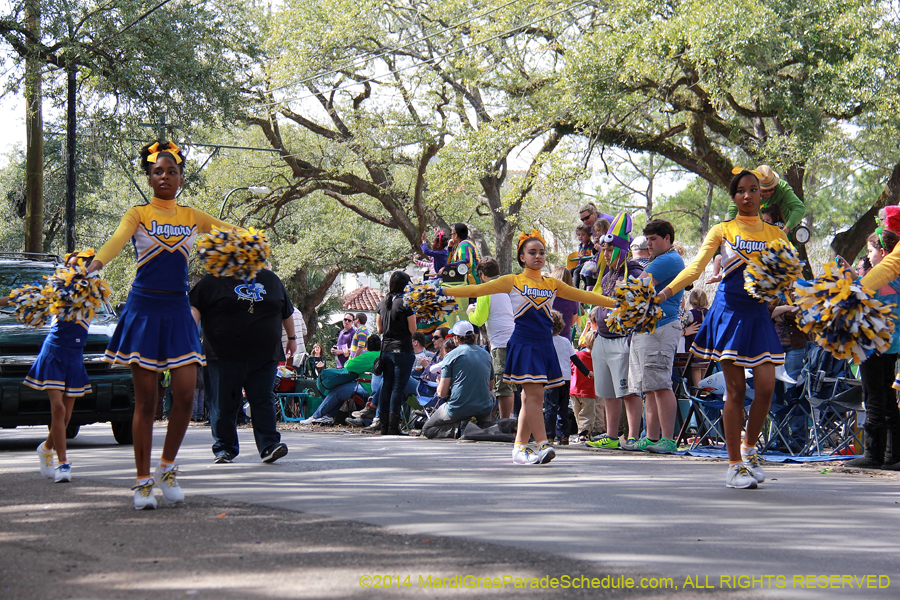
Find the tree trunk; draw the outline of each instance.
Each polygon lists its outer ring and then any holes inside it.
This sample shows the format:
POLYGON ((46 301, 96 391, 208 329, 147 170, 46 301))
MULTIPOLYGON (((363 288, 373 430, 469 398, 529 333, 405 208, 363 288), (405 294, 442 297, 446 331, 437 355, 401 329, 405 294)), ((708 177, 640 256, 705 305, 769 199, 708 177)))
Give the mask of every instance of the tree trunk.
MULTIPOLYGON (((323 278, 319 285, 312 289, 308 287, 309 282, 307 269, 303 268, 294 273, 293 279, 300 291, 295 294, 294 305, 300 311, 307 326, 307 340, 312 339, 315 334, 317 326, 316 317, 316 309, 325 299, 327 293, 331 286, 344 269, 339 264, 323 274, 323 278)), ((307 348, 310 353, 312 348, 307 348)))
POLYGON ((870 209, 852 226, 847 230, 836 234, 831 244, 832 250, 838 255, 843 257, 851 263, 865 247, 867 236, 876 228, 876 218, 879 211, 887 205, 897 205, 900 200, 900 162, 894 166, 886 186, 870 209))
POLYGON ((705 239, 706 236, 709 230, 709 222, 712 202, 713 200, 715 186, 711 181, 706 184, 708 185, 706 199, 703 207, 700 225, 701 231, 701 239, 705 239))
MULTIPOLYGON (((34 53, 26 56, 25 81, 26 125, 26 186, 25 251, 38 253, 42 252, 43 204, 43 140, 41 62, 40 57, 34 53)), ((25 4, 26 25, 36 39, 40 39, 40 9, 39 0, 27 0, 25 4)))

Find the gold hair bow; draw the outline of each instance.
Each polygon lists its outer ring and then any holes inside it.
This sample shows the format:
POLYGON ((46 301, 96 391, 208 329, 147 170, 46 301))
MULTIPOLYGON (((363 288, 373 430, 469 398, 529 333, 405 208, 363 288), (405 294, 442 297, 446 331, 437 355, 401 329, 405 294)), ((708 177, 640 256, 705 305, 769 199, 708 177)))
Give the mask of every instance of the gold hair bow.
POLYGON ((521 248, 522 244, 527 240, 533 238, 538 239, 546 247, 546 243, 542 235, 537 230, 533 228, 530 233, 521 232, 519 238, 517 248, 521 248))
POLYGON ((160 153, 168 153, 172 155, 176 162, 176 164, 180 164, 183 161, 179 155, 180 150, 173 142, 169 142, 168 148, 164 150, 159 150, 159 142, 156 142, 147 149, 150 153, 147 158, 147 162, 152 163, 156 162, 160 153))
POLYGON ((95 255, 95 252, 93 248, 89 248, 82 251, 77 251, 70 253, 66 254, 64 258, 64 263, 67 264, 70 258, 73 256, 80 260, 92 259, 95 255))
POLYGON ((747 169, 743 167, 735 167, 731 170, 733 175, 737 175, 743 171, 747 171, 753 174, 760 180, 763 178, 762 174, 758 170, 752 169, 747 169))

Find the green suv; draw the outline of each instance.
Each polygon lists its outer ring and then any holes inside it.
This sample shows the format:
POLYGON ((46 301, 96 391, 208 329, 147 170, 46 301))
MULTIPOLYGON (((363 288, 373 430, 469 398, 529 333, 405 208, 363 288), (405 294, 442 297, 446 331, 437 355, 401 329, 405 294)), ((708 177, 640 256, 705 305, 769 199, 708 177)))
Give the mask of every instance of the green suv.
MULTIPOLYGON (((115 439, 120 444, 132 444, 132 421, 134 409, 134 399, 131 373, 128 367, 101 362, 116 325, 116 316, 108 304, 91 322, 84 354, 84 361, 93 393, 76 399, 66 437, 75 437, 81 425, 110 421, 115 439)), ((48 392, 31 389, 22 383, 36 359, 44 339, 49 332, 49 326, 39 329, 19 324, 15 317, 13 307, 0 308, 0 428, 13 428, 26 425, 48 425, 52 422, 48 392)), ((26 284, 42 283, 44 275, 51 275, 62 262, 59 256, 46 254, 0 253, 0 296, 8 296, 11 290, 26 284)))

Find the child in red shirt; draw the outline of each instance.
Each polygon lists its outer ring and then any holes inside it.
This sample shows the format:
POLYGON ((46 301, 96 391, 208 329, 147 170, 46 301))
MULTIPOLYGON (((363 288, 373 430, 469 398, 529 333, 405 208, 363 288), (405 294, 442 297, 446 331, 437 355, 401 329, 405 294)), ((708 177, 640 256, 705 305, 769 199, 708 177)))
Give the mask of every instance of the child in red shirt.
MULTIPOLYGON (((583 374, 572 364, 572 376, 570 390, 570 394, 578 428, 578 442, 582 443, 590 440, 592 431, 599 429, 605 431, 605 406, 598 411, 596 407, 598 401, 596 397, 593 378, 583 374), (602 423, 596 423, 597 418, 602 419, 602 423)), ((588 330, 583 335, 584 347, 575 354, 582 361, 589 371, 593 371, 591 354, 594 338, 594 331, 588 330)), ((602 398, 599 402, 603 402, 602 398)))

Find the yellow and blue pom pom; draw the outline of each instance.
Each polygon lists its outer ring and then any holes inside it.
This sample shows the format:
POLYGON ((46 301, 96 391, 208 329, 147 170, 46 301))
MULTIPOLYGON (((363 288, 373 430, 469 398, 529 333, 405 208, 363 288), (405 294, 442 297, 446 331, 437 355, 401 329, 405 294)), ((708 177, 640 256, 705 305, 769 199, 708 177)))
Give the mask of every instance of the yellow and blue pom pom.
POLYGON ((789 291, 793 285, 801 276, 803 264, 795 248, 788 242, 782 239, 778 239, 773 242, 768 243, 764 249, 757 253, 752 253, 744 274, 744 289, 753 297, 764 302, 773 302, 781 298, 783 294, 789 291))
POLYGON ((431 280, 424 283, 409 283, 404 291, 404 305, 416 313, 417 320, 425 323, 440 322, 458 310, 458 303, 454 297, 439 294, 439 286, 431 280))
POLYGON ((825 263, 825 274, 808 282, 802 280, 797 282, 794 304, 800 308, 797 321, 800 330, 814 335, 816 343, 832 353, 836 358, 850 360, 858 365, 874 352, 883 353, 889 348, 894 328, 892 317, 892 306, 875 299, 871 293, 860 284, 850 270, 842 269, 831 263, 825 263))
POLYGON ((626 335, 631 332, 642 333, 653 333, 663 313, 658 300, 654 286, 650 278, 641 279, 631 276, 618 282, 613 294, 615 305, 606 318, 606 323, 611 332, 621 335, 626 335))
POLYGON ((255 277, 258 271, 264 268, 270 252, 268 241, 264 233, 253 228, 229 230, 225 230, 214 227, 210 233, 202 236, 198 243, 198 255, 207 271, 217 277, 235 277, 248 281, 255 277))
POLYGON ((111 292, 110 288, 106 281, 94 273, 88 274, 86 264, 82 263, 72 266, 65 266, 58 268, 56 272, 48 278, 47 288, 51 299, 50 313, 65 321, 80 320, 91 321, 109 297, 111 292))
POLYGON ((17 320, 22 324, 38 328, 43 327, 50 318, 50 308, 51 304, 50 291, 46 286, 32 285, 26 285, 10 291, 10 304, 14 306, 17 320))

